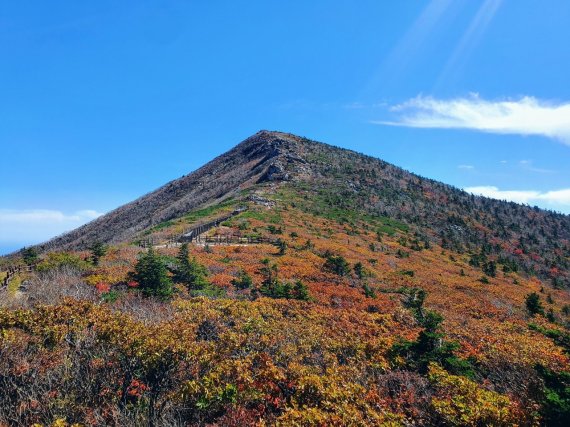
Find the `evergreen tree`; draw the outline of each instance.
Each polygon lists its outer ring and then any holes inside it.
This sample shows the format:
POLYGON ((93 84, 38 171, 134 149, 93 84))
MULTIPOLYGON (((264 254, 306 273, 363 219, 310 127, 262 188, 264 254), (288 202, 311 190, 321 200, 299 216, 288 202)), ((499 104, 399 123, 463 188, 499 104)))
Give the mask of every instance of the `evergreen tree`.
POLYGON ((363 290, 366 297, 369 298, 374 298, 376 297, 376 293, 368 284, 364 284, 363 286, 363 290))
POLYGON ((494 261, 490 261, 483 266, 483 271, 487 276, 491 277, 495 277, 496 275, 496 265, 494 261))
POLYGON ((310 300, 311 299, 308 287, 300 280, 295 281, 294 290, 295 299, 306 301, 310 300))
POLYGON ((343 256, 339 255, 337 256, 329 254, 326 258, 325 264, 324 264, 323 268, 327 271, 331 272, 340 276, 347 276, 350 272, 350 265, 343 256))
POLYGON ((544 315, 544 309, 540 300, 540 296, 536 292, 532 292, 526 296, 525 303, 527 309, 530 315, 533 316, 537 314, 541 314, 544 315))
POLYGON ((240 271, 237 278, 232 279, 231 283, 236 289, 241 290, 250 288, 253 286, 253 282, 252 278, 248 273, 243 270, 240 270, 240 271))
POLYGON ((308 250, 315 248, 314 247, 314 243, 309 239, 308 238, 303 246, 303 249, 308 250))
POLYGON ((100 259, 101 258, 106 254, 108 249, 107 246, 100 242, 95 242, 88 248, 91 252, 91 259, 94 265, 98 267, 100 259))
POLYGON ((357 277, 360 279, 364 278, 366 274, 364 273, 366 273, 362 263, 361 262, 357 262, 354 266, 353 269, 357 277))
POLYGON ((278 268, 276 264, 270 262, 269 259, 266 258, 261 261, 263 265, 260 270, 259 270, 263 277, 262 283, 259 289, 259 291, 262 295, 275 298, 280 293, 279 288, 281 285, 278 279, 278 268))
POLYGON ((190 290, 201 290, 207 287, 209 283, 207 279, 208 273, 206 267, 202 265, 194 258, 190 258, 188 244, 186 243, 180 247, 177 257, 177 262, 173 271, 174 275, 173 279, 174 282, 183 284, 190 290))
POLYGON ((542 379, 544 384, 543 387, 543 393, 540 411, 543 417, 543 421, 544 425, 553 426, 566 426, 570 425, 570 373, 562 371, 558 373, 547 368, 537 363, 535 369, 542 379))
POLYGON ((274 298, 280 298, 291 299, 293 296, 293 288, 291 284, 286 282, 282 283, 278 281, 275 286, 273 292, 273 294, 268 296, 272 296, 274 298))
POLYGON ((282 239, 278 239, 275 243, 275 246, 279 249, 278 254, 279 255, 281 256, 285 254, 286 252, 287 247, 287 243, 282 239))
POLYGON ((28 265, 32 265, 37 263, 38 259, 38 254, 35 248, 31 247, 27 248, 22 249, 22 255, 24 262, 28 265))
POLYGON ((141 290, 146 296, 157 296, 161 298, 166 299, 172 296, 173 292, 172 282, 167 273, 167 269, 166 265, 159 255, 151 248, 140 256, 134 268, 134 272, 130 273, 130 278, 138 283, 141 290))
POLYGON ((424 328, 420 333, 415 341, 401 341, 393 345, 390 351, 392 357, 398 356, 403 358, 407 367, 417 371, 422 374, 426 374, 430 362, 436 362, 451 373, 458 375, 463 375, 472 378, 475 374, 471 361, 459 358, 453 353, 461 347, 458 342, 445 340, 445 335, 441 330, 441 325, 443 318, 440 314, 434 311, 427 310, 423 310, 422 305, 425 298, 425 292, 417 293, 419 298, 412 307, 418 323, 424 328))
POLYGON ((426 291, 420 288, 411 288, 406 293, 406 299, 404 300, 404 304, 407 308, 411 309, 417 319, 421 322, 423 319, 424 314, 423 305, 427 295, 426 291))
POLYGON ((278 298, 306 300, 310 300, 310 295, 307 286, 299 280, 293 285, 287 282, 281 282, 278 277, 278 269, 276 264, 272 264, 267 258, 262 261, 263 266, 260 271, 264 278, 260 287, 254 292, 252 289, 252 295, 254 295, 258 292, 264 296, 272 298, 278 298))

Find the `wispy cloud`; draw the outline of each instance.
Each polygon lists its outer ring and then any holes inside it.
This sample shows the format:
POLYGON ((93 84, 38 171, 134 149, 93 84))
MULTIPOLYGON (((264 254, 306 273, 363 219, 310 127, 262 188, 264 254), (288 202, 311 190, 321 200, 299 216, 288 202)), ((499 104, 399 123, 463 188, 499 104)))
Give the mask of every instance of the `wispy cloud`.
POLYGON ((519 166, 524 170, 537 173, 544 174, 552 174, 557 172, 555 170, 536 167, 533 165, 533 161, 531 160, 523 160, 519 161, 519 166))
POLYGON ((0 209, 0 243, 20 244, 24 245, 41 242, 64 232, 71 230, 92 220, 102 215, 102 213, 92 210, 81 210, 71 213, 67 213, 57 210, 38 209, 24 210, 0 209))
POLYGON ((570 146, 570 102, 562 103, 555 103, 539 100, 533 97, 526 96, 516 100, 509 100, 493 101, 485 100, 474 94, 469 97, 446 100, 441 100, 430 97, 419 96, 401 104, 391 107, 391 111, 399 115, 398 119, 394 121, 373 121, 377 124, 422 128, 465 129, 500 134, 538 135, 558 140, 570 146))
POLYGON ((460 169, 467 170, 473 170, 476 168, 472 165, 460 164, 462 165, 458 165, 459 170, 460 169))
POLYGON ((536 204, 570 213, 570 189, 565 189, 543 192, 532 190, 502 190, 495 186, 476 186, 466 188, 463 190, 476 195, 480 195, 501 200, 506 200, 526 204, 536 204))

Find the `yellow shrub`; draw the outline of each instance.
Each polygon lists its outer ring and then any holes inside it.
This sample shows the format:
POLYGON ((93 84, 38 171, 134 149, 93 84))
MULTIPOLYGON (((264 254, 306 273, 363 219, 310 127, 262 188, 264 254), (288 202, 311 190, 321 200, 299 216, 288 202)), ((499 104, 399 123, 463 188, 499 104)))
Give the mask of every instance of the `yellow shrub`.
POLYGON ((476 426, 480 425, 501 426, 508 426, 517 425, 514 421, 511 402, 508 397, 498 393, 484 389, 478 383, 461 376, 452 375, 433 362, 429 368, 429 379, 435 385, 437 392, 431 403, 435 411, 444 419, 447 424, 455 426, 476 426))

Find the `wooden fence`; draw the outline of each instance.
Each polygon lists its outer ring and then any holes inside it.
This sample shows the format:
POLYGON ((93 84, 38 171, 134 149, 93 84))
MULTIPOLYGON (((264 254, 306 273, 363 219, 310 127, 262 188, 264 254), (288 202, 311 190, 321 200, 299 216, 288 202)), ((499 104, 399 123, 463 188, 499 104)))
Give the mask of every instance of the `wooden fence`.
POLYGON ((155 245, 155 240, 152 238, 148 238, 146 239, 142 239, 138 241, 138 246, 142 248, 147 248, 151 247, 155 245))
POLYGON ((198 243, 211 244, 215 245, 234 244, 263 244, 261 243, 275 244, 277 240, 264 237, 246 237, 230 235, 223 236, 219 235, 217 236, 212 236, 201 238, 199 237, 198 243))
MULTIPOLYGON (((170 238, 163 244, 167 247, 173 246, 177 246, 182 242, 194 242, 200 244, 222 245, 237 244, 260 244, 264 243, 275 244, 277 240, 264 237, 246 237, 231 235, 204 236, 202 235, 213 228, 218 227, 224 222, 248 209, 246 208, 239 208, 228 214, 205 223, 200 224, 188 229, 181 235, 175 238, 170 238)), ((154 238, 146 238, 138 241, 139 247, 146 248, 152 247, 159 244, 154 238)))
POLYGON ((8 285, 15 275, 24 272, 31 272, 35 270, 35 265, 18 265, 14 266, 10 266, 0 272, 1 273, 6 273, 0 285, 3 288, 8 286, 8 285))
POLYGON ((229 214, 206 223, 201 224, 190 229, 180 236, 178 240, 182 242, 191 242, 195 241, 199 243, 205 242, 205 239, 200 236, 205 233, 211 229, 218 226, 222 223, 237 215, 246 210, 245 208, 241 208, 235 210, 229 214))

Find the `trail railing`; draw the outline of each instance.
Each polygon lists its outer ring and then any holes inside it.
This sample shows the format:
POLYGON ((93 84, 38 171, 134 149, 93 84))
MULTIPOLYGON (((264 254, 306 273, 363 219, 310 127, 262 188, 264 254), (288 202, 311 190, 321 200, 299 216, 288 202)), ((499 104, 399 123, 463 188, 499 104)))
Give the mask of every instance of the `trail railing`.
POLYGON ((0 273, 4 273, 5 275, 0 284, 1 288, 7 287, 10 282, 16 274, 27 272, 31 272, 35 270, 35 265, 17 265, 13 266, 9 266, 3 270, 0 271, 0 273))
POLYGON ((220 226, 220 224, 245 211, 248 208, 239 208, 228 214, 224 216, 202 224, 196 226, 188 230, 177 239, 182 242, 193 242, 202 243, 205 239, 200 236, 205 233, 211 229, 220 226))

